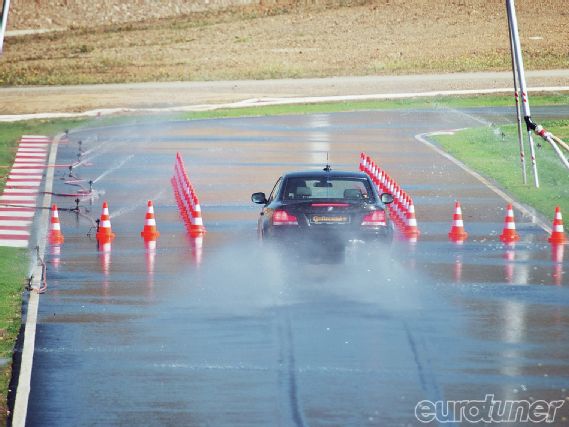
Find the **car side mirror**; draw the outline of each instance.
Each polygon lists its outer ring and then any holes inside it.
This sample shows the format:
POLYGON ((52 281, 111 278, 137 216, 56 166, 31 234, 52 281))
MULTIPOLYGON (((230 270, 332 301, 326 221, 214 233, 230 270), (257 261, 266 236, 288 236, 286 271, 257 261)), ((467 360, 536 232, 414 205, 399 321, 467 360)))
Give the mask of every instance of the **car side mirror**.
POLYGON ((258 204, 266 204, 267 202, 266 196, 265 193, 261 192, 255 192, 257 193, 253 193, 251 197, 252 202, 258 204))
POLYGON ((393 203, 394 199, 391 193, 382 193, 380 197, 381 201, 385 204, 389 204, 393 203))

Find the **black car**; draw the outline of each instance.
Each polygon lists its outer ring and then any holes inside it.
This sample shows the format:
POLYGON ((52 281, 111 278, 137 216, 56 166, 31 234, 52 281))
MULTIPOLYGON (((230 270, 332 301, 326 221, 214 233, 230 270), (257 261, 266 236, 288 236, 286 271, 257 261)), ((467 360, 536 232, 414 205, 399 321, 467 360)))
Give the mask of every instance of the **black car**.
POLYGON ((252 194, 252 202, 264 205, 258 221, 258 231, 261 238, 275 238, 289 242, 315 242, 319 244, 324 243, 340 246, 350 241, 374 241, 381 240, 390 242, 393 234, 393 226, 384 205, 394 202, 392 195, 387 193, 379 195, 374 184, 366 174, 359 172, 332 171, 328 165, 323 170, 288 173, 278 179, 268 199, 264 193, 260 192, 252 194))

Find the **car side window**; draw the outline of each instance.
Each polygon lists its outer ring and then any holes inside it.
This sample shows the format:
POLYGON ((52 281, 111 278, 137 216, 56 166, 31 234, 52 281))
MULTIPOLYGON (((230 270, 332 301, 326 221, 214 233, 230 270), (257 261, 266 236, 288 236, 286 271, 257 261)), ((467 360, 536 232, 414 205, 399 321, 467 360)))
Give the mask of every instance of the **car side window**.
POLYGON ((277 195, 278 195, 283 181, 282 177, 280 177, 275 184, 272 190, 268 199, 268 203, 272 202, 277 195))

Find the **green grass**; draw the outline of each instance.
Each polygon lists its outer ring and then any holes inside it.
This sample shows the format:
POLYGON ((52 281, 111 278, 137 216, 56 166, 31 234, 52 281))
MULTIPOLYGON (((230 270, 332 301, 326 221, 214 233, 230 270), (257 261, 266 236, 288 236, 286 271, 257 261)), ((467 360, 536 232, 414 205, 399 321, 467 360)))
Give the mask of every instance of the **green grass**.
POLYGON ((6 420, 7 408, 7 404, 6 400, 12 369, 12 354, 16 339, 20 329, 22 300, 21 294, 25 287, 26 271, 28 263, 27 250, 12 248, 0 247, 0 352, 1 366, 0 370, 1 374, 0 379, 0 419, 4 425, 6 420))
MULTIPOLYGON (((562 211, 569 213, 569 172, 563 165, 549 144, 537 136, 533 140, 543 146, 536 151, 540 188, 536 189, 533 184, 533 177, 529 160, 529 147, 525 147, 528 183, 524 185, 522 179, 519 152, 519 146, 517 140, 517 128, 514 124, 498 128, 494 127, 475 128, 464 130, 451 135, 440 135, 433 138, 443 148, 452 155, 480 173, 493 180, 516 199, 533 207, 548 218, 552 218, 555 206, 560 206, 562 211)), ((541 123, 552 133, 565 141, 569 140, 569 119, 560 121, 548 121, 541 123)), ((569 157, 569 153, 564 151, 565 155, 569 157)))

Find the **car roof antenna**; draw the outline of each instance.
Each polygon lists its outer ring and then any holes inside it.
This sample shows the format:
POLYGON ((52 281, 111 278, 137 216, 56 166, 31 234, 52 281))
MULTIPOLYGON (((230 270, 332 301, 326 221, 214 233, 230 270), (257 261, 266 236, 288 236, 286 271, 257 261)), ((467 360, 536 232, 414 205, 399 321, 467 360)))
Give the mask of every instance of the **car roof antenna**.
POLYGON ((326 157, 327 157, 326 161, 326 165, 323 170, 326 172, 330 172, 332 169, 329 163, 329 152, 326 152, 326 157))

